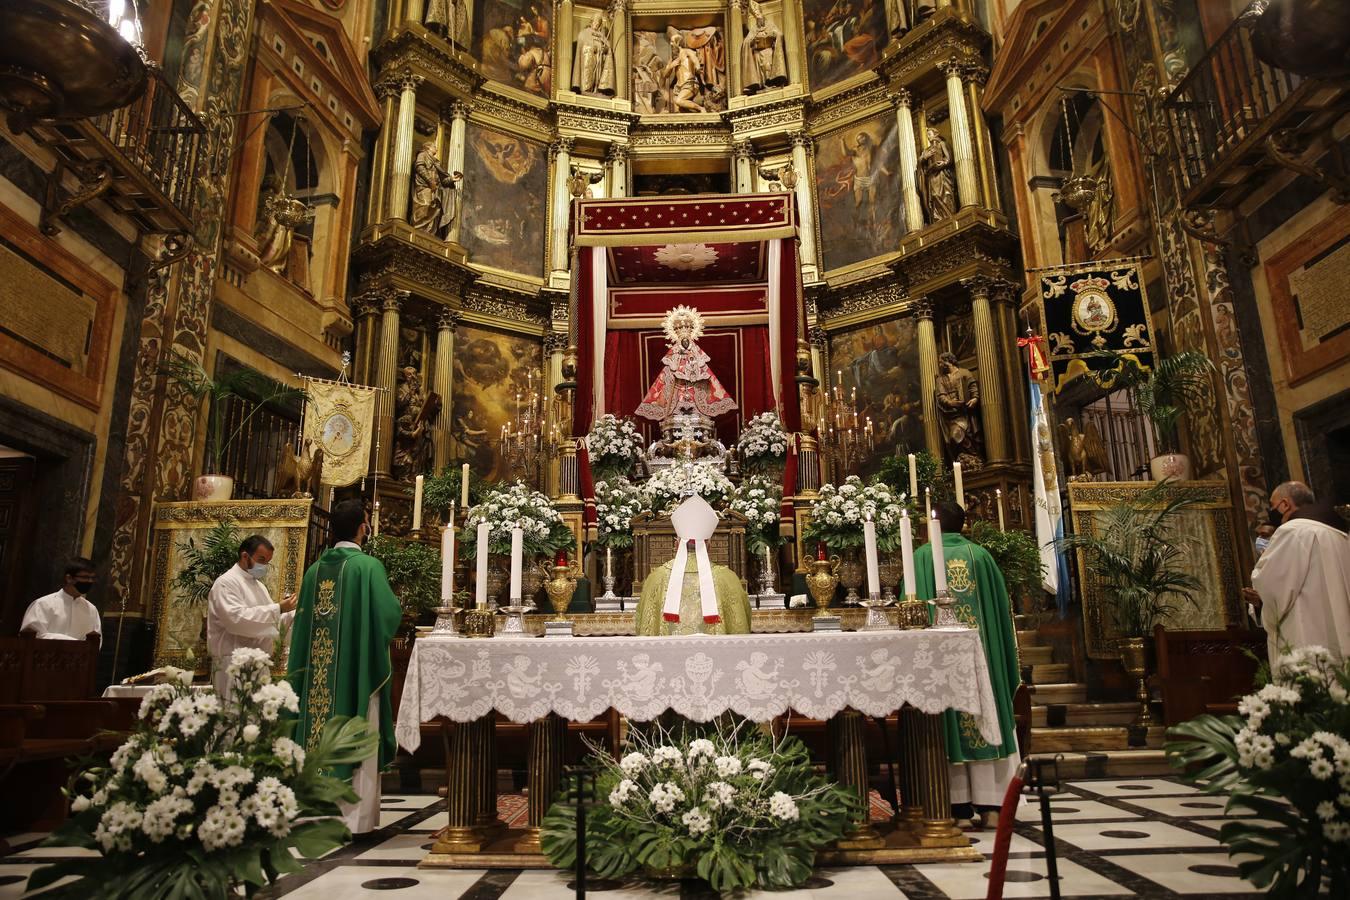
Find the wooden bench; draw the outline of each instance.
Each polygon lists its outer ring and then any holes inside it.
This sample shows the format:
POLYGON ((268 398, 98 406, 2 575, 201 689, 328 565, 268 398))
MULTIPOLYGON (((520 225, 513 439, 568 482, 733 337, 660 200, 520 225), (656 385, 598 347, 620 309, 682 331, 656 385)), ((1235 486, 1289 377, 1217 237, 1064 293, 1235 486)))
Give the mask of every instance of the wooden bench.
POLYGON ((1266 658, 1266 634, 1261 631, 1236 628, 1216 631, 1184 631, 1168 632, 1164 626, 1157 625, 1154 633, 1157 661, 1155 682, 1161 693, 1165 725, 1175 725, 1203 714, 1236 714, 1238 699, 1254 690, 1254 679, 1257 668, 1266 658))
POLYGON ((39 703, 49 700, 78 700, 96 698, 97 665, 100 649, 97 639, 78 641, 38 639, 31 632, 11 637, 0 637, 0 703, 39 703))
POLYGON ((49 830, 65 818, 68 804, 62 790, 83 760, 96 755, 107 755, 123 738, 105 732, 117 712, 116 703, 99 700, 76 701, 50 701, 40 704, 0 704, 0 770, 0 795, 7 801, 0 805, 0 828, 7 830, 49 830))

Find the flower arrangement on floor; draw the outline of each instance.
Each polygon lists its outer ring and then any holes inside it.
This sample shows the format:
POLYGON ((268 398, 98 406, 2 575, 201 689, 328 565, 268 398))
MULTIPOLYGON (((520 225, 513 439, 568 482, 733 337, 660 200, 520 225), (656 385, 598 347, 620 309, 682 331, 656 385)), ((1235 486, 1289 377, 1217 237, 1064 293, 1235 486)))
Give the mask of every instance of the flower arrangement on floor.
POLYGON ((680 462, 654 473, 642 486, 645 507, 658 515, 669 513, 683 501, 687 478, 693 492, 717 509, 724 509, 734 492, 734 485, 726 475, 716 466, 704 464, 685 465, 680 462))
POLYGON ((877 543, 879 550, 889 552, 898 548, 903 507, 899 497, 890 487, 881 482, 865 483, 857 476, 850 476, 840 485, 825 484, 820 489, 818 498, 813 507, 811 520, 804 534, 808 546, 822 541, 832 550, 838 551, 862 546, 864 542, 863 523, 870 517, 876 526, 877 543))
POLYGON ((644 509, 644 498, 641 490, 623 477, 619 476, 595 483, 595 497, 597 516, 597 535, 595 543, 603 547, 622 549, 632 547, 634 542, 630 521, 644 509))
MULTIPOLYGON (((771 739, 745 720, 735 724, 686 726, 671 733, 654 724, 635 727, 630 733, 627 754, 617 762, 605 749, 592 745, 589 763, 596 777, 586 819, 587 863, 600 877, 617 878, 642 870, 655 874, 691 870, 721 893, 752 887, 785 888, 801 885, 811 875, 816 851, 843 837, 861 806, 855 794, 814 772, 806 746, 796 738, 771 739)), ((575 868, 575 791, 552 806, 542 823, 541 848, 552 864, 561 868, 575 868)))
POLYGON ((1252 811, 1259 821, 1237 820, 1224 823, 1218 837, 1232 855, 1250 855, 1236 863, 1242 876, 1277 899, 1312 896, 1324 877, 1329 882, 1330 896, 1350 896, 1350 661, 1339 663, 1321 646, 1293 650, 1276 672, 1272 681, 1238 702, 1239 716, 1203 715, 1170 729, 1166 752, 1172 765, 1206 793, 1229 793, 1227 813, 1252 811))
POLYGON ((272 682, 270 657, 262 651, 245 647, 234 651, 228 668, 234 699, 224 702, 213 692, 190 689, 192 673, 168 668, 170 682, 154 687, 141 703, 137 731, 112 755, 110 766, 87 769, 73 781, 71 817, 44 842, 48 846, 79 847, 98 851, 98 856, 70 859, 40 868, 31 875, 27 889, 35 891, 72 876, 77 880, 55 887, 43 896, 79 898, 226 898, 240 885, 257 889, 303 867, 292 851, 313 860, 351 840, 336 803, 358 800, 348 783, 322 773, 333 765, 358 764, 376 751, 377 737, 362 718, 335 718, 327 723, 315 748, 307 754, 290 736, 295 722, 282 714, 297 710, 297 697, 287 681, 272 682))
POLYGON ((483 521, 489 524, 489 549, 491 553, 503 555, 511 553, 512 528, 520 527, 523 533, 523 552, 526 557, 546 556, 552 558, 558 551, 575 546, 575 537, 548 497, 519 481, 509 485, 496 487, 486 493, 481 503, 471 509, 467 518, 461 552, 467 558, 474 558, 477 551, 475 535, 478 524, 483 521))
POLYGON ((591 431, 585 439, 592 473, 596 480, 606 480, 618 475, 626 475, 642 453, 643 440, 633 421, 628 418, 619 418, 611 414, 605 414, 595 422, 591 431))
POLYGON ((742 470, 748 473, 765 473, 782 469, 786 460, 789 438, 776 412, 768 411, 752 417, 744 425, 736 444, 736 448, 741 459, 742 470))
POLYGON ((781 486, 769 478, 760 476, 746 479, 737 488, 730 501, 729 509, 747 518, 746 544, 749 551, 757 555, 762 554, 765 549, 776 549, 784 543, 785 539, 780 533, 781 486))

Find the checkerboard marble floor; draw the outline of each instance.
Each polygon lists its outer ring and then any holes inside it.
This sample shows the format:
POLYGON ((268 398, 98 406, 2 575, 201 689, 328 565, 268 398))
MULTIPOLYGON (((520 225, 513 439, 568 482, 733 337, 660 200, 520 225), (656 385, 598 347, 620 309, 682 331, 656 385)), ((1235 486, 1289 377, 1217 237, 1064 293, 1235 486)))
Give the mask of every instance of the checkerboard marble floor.
MULTIPOLYGON (((1086 780, 1067 783, 1051 805, 1061 896, 1083 898, 1206 896, 1212 900, 1259 893, 1238 877, 1236 867, 1217 840, 1224 802, 1169 778, 1142 778, 1130 780, 1086 780)), ((290 876, 261 896, 294 900, 356 900, 386 896, 409 900, 559 900, 574 896, 568 875, 552 871, 418 870, 417 862, 431 846, 431 833, 443 817, 444 803, 433 796, 394 795, 383 797, 380 830, 290 876)), ((992 833, 975 832, 976 847, 987 855, 983 863, 940 864, 822 869, 795 895, 807 898, 973 900, 986 897, 992 833)), ((1019 813, 1003 895, 1009 899, 1049 897, 1044 836, 1038 806, 1026 803, 1019 813)), ((36 847, 41 835, 10 836, 13 853, 0 859, 0 898, 19 898, 29 872, 46 859, 67 855, 69 851, 36 847)), ((591 892, 615 900, 643 897, 712 897, 706 886, 633 882, 591 892)))

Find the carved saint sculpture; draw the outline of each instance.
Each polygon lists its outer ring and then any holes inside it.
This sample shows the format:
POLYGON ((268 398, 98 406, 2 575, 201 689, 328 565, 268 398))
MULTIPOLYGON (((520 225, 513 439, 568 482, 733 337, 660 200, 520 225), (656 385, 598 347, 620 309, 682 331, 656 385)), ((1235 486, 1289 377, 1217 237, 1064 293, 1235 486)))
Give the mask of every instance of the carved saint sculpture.
POLYGON ((636 109, 639 113, 652 114, 666 111, 662 101, 663 93, 661 78, 664 62, 656 51, 655 43, 656 37, 652 32, 640 31, 636 33, 636 45, 632 67, 632 94, 636 109))
POLYGON ((422 146, 414 162, 414 186, 410 223, 413 227, 430 232, 440 239, 446 238, 458 214, 459 206, 456 184, 463 177, 460 172, 450 173, 440 164, 435 140, 428 140, 422 146))
POLYGON ((705 108, 698 100, 705 86, 703 67, 699 54, 685 45, 685 38, 683 32, 673 31, 670 35, 671 58, 662 72, 662 78, 669 88, 672 111, 704 112, 705 108))
POLYGON ((978 381, 971 371, 960 366, 954 354, 947 352, 940 357, 936 391, 936 401, 942 425, 944 442, 953 458, 973 467, 980 465, 983 461, 979 414, 980 396, 978 381))
POLYGON ((278 274, 285 275, 290 255, 294 229, 308 221, 311 214, 309 208, 301 201, 286 194, 281 176, 271 175, 264 180, 264 196, 260 209, 260 217, 255 236, 258 248, 258 255, 262 264, 278 274))
POLYGON ((428 28, 457 43, 464 45, 465 29, 469 15, 466 0, 427 0, 424 22, 428 28))
POLYGON ((424 473, 430 464, 433 449, 430 432, 432 424, 440 412, 441 398, 437 394, 424 391, 418 369, 408 366, 401 369, 395 403, 395 430, 392 466, 394 477, 409 482, 418 474, 424 473))
POLYGON ((905 34, 910 28, 909 14, 905 4, 905 0, 886 0, 885 7, 888 26, 892 34, 905 34))
POLYGON ((588 24, 579 34, 575 43, 571 83, 572 89, 582 94, 613 96, 616 89, 615 63, 610 30, 607 18, 599 11, 592 15, 588 24))
POLYGON ((741 49, 741 66, 744 89, 747 94, 752 94, 764 89, 786 85, 789 80, 786 65, 783 32, 776 23, 768 18, 759 3, 753 1, 750 5, 751 19, 741 49))
POLYGON ((701 416, 711 419, 735 409, 737 405, 708 366, 710 358, 696 342, 703 332, 703 320, 697 310, 681 304, 667 313, 663 326, 670 349, 662 359, 663 369, 636 410, 637 414, 664 424, 676 415, 701 416))
POLYGON ((1093 193, 1085 213, 1085 238, 1088 245, 1092 250, 1101 251, 1110 241, 1113 229, 1114 193, 1110 169, 1104 158, 1095 170, 1095 181, 1093 193))
POLYGON ((953 162, 949 147, 936 129, 929 127, 926 132, 927 145, 919 156, 918 164, 920 189, 925 210, 930 224, 955 214, 957 207, 953 162))

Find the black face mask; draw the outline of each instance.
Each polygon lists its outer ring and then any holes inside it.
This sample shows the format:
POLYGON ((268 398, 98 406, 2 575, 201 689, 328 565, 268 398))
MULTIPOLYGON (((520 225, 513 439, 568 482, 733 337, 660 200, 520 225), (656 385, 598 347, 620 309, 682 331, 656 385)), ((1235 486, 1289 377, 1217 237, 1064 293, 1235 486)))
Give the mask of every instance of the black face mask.
POLYGON ((78 580, 73 582, 73 585, 80 594, 87 594, 92 590, 96 582, 93 580, 78 580))
POLYGON ((1276 507, 1271 506, 1268 510, 1268 523, 1277 528, 1283 523, 1283 513, 1276 507))

